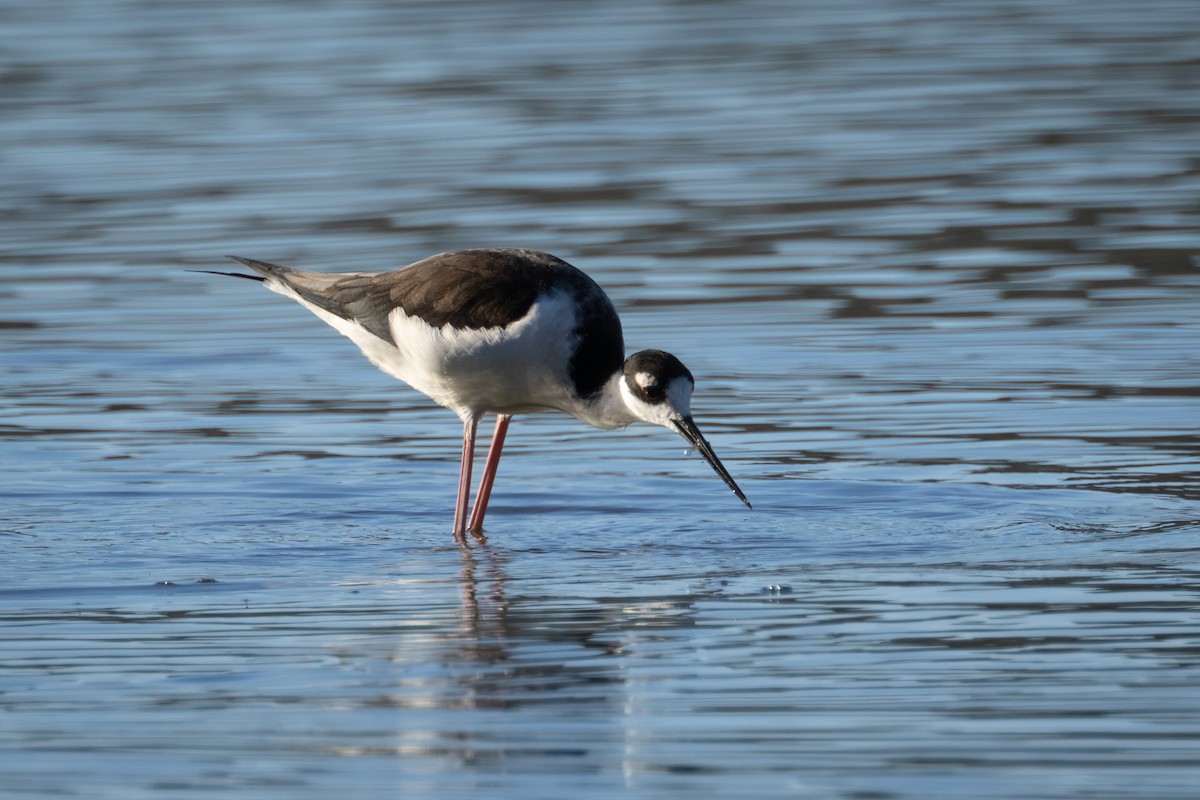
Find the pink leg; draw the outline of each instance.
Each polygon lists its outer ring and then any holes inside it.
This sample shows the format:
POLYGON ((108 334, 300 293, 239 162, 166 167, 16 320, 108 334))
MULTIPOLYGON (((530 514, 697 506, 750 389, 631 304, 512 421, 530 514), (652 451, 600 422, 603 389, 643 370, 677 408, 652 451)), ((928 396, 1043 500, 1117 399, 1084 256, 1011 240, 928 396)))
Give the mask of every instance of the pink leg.
POLYGON ((460 479, 457 498, 453 533, 456 541, 461 546, 466 546, 466 537, 467 511, 470 495, 472 466, 478 421, 477 415, 464 420, 463 447, 460 469, 460 479))
POLYGON ((498 414, 495 430, 488 454, 469 525, 470 532, 482 541, 483 522, 496 474, 507 429, 511 418, 510 414, 498 414))

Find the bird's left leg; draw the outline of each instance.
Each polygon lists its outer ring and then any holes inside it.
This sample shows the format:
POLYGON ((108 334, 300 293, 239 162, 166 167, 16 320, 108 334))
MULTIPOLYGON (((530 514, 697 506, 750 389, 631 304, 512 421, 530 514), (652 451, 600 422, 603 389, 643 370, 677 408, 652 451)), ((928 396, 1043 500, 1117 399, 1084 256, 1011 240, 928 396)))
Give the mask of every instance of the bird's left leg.
POLYGON ((468 529, 479 541, 485 541, 483 534, 483 522, 497 470, 507 429, 511 418, 511 414, 498 414, 494 433, 481 479, 468 529))
POLYGON ((463 449, 460 470, 460 479, 456 504, 453 534, 456 541, 461 547, 466 545, 467 510, 470 497, 472 465, 479 417, 477 414, 472 414, 464 419, 463 449))

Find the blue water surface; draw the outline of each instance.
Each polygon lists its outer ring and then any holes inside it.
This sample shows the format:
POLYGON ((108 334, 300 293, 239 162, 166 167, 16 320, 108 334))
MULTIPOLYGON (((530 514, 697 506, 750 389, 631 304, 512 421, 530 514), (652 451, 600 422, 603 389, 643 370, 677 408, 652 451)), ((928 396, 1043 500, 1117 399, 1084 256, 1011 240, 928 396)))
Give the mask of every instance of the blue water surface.
POLYGON ((1196 424, 1200 417, 1199 17, 1192 2, 931 3, 624 0, 607 3, 208 2, 0 2, 0 275, 0 794, 7 798, 649 797, 1194 799, 1200 766, 1200 526, 1196 424), (697 375, 696 418, 755 506, 746 510, 681 439, 649 426, 604 433, 554 414, 515 418, 488 519, 488 544, 459 549, 450 534, 461 426, 453 415, 379 372, 316 317, 253 284, 185 271, 224 268, 226 252, 317 270, 391 269, 441 250, 513 245, 552 251, 594 275, 622 312, 627 346, 675 351, 697 375))

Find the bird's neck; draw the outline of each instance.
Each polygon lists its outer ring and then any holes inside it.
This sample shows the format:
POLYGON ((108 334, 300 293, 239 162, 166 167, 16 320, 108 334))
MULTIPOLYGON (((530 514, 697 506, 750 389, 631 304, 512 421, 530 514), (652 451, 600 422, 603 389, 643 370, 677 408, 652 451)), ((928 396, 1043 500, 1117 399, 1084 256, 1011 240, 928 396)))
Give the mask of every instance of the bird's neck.
POLYGON ((630 410, 620 389, 623 373, 619 370, 606 382, 600 391, 588 398, 577 400, 569 412, 578 419, 597 428, 610 429, 625 427, 639 419, 630 410))

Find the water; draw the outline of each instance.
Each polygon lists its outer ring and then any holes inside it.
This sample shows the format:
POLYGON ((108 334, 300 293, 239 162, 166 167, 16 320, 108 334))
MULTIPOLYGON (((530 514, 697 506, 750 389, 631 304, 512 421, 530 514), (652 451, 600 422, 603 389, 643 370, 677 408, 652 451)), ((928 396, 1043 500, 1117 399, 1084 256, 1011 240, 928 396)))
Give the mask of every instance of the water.
POLYGON ((413 797, 1193 798, 1200 761, 1200 521, 1197 513, 1200 164, 1200 20, 1192 3, 686 2, 184 3, 117 1, 0 4, 0 270, 0 442, 0 793, 7 797, 413 797), (313 269, 386 269, 444 249, 525 245, 559 254, 595 275, 621 308, 629 346, 672 349, 697 373, 696 416, 756 507, 749 513, 681 440, 649 427, 604 434, 556 416, 516 418, 490 512, 490 546, 461 552, 449 537, 459 423, 379 372, 311 315, 249 284, 197 274, 230 252, 313 269))

